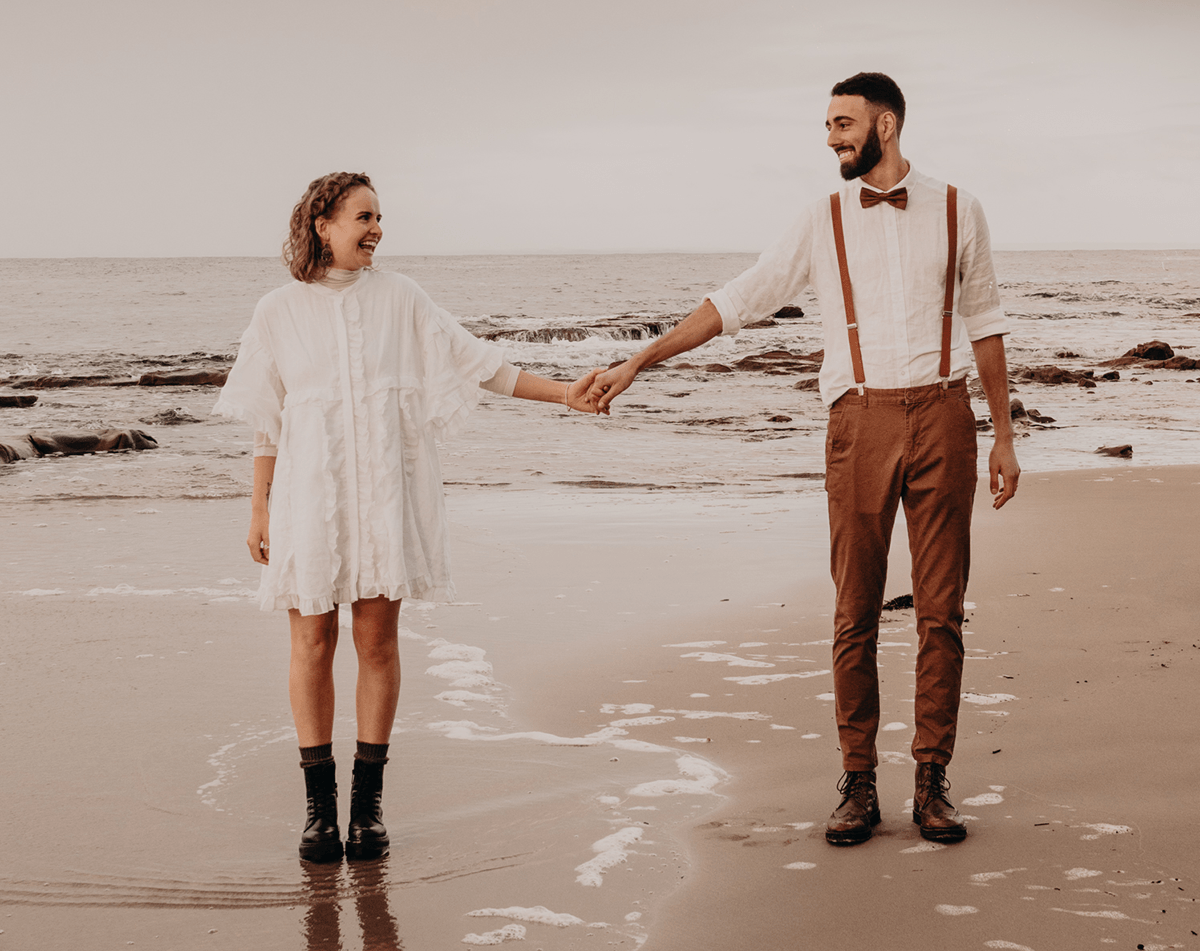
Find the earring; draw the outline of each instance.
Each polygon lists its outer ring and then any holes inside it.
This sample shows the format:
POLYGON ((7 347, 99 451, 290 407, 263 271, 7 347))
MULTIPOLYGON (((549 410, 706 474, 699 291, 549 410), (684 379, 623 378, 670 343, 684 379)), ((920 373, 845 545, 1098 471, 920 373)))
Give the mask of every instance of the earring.
POLYGON ((333 257, 331 249, 328 245, 323 245, 319 255, 319 260, 322 265, 327 267, 331 265, 333 261, 333 257))

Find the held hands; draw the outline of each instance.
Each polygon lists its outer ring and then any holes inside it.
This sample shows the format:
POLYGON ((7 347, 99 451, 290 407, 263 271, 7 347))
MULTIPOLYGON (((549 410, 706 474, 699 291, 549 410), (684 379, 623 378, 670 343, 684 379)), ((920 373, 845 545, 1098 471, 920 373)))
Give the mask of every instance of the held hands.
POLYGON ((588 400, 596 406, 595 412, 608 415, 612 400, 630 386, 636 377, 638 371, 631 360, 597 374, 588 393, 588 400))
POLYGON ((632 360, 606 370, 595 369, 568 386, 564 400, 569 407, 581 412, 609 415, 609 405, 615 397, 628 388, 638 374, 632 360))
POLYGON ((590 414, 607 413, 607 409, 601 410, 591 396, 596 378, 602 371, 598 368, 590 371, 584 376, 569 385, 564 396, 564 403, 573 410, 590 414))

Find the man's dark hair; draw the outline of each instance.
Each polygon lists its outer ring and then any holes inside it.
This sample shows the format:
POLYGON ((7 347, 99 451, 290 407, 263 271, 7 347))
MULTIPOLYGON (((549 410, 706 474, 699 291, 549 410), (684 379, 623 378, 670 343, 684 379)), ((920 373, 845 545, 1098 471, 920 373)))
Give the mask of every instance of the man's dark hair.
POLYGON ((905 117, 905 99, 898 85, 886 74, 875 72, 861 72, 835 85, 831 91, 831 96, 860 96, 877 109, 876 115, 881 111, 890 111, 896 116, 897 136, 902 129, 905 117))

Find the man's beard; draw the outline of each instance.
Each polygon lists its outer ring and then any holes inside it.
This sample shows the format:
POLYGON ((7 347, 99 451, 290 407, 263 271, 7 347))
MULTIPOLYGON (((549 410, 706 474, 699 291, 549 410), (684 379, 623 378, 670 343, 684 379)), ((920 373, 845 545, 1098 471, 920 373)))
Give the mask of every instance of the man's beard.
POLYGON ((871 172, 882 159, 882 147, 876 128, 872 126, 862 147, 857 154, 857 158, 840 164, 840 175, 845 180, 852 180, 871 172))

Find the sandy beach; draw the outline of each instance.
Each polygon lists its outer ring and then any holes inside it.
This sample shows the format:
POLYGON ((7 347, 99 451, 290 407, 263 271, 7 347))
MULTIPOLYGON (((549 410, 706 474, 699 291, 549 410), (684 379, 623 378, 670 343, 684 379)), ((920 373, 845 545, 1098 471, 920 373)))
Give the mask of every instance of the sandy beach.
MULTIPOLYGON (((1194 947, 1200 870, 1194 855, 1195 718, 1189 713, 1199 674, 1195 548, 1200 468, 1107 468, 1025 477, 1018 500, 998 514, 979 501, 960 744, 950 773, 955 801, 971 819, 967 842, 949 848, 923 843, 909 817, 913 632, 911 611, 888 614, 881 651, 884 703, 880 782, 885 818, 875 839, 851 850, 828 847, 821 832, 840 772, 828 674, 831 593, 821 493, 774 491, 742 498, 698 492, 499 488, 457 480, 448 488, 461 601, 455 605, 409 604, 403 613, 405 682, 384 803, 395 850, 383 864, 303 870, 294 855, 303 795, 283 683, 287 647, 283 621, 248 602, 255 575, 243 560, 244 500, 20 502, 6 512, 5 632, 1 698, 7 783, 0 880, 0 943, 9 948, 439 948, 514 942, 514 947, 910 948, 1194 947)), ((340 716, 334 744, 347 775, 354 725, 340 716)), ((888 595, 907 593, 903 544, 894 554, 888 595)), ((347 716, 354 664, 345 651, 337 675, 347 716)))
MULTIPOLYGON (((979 495, 967 677, 952 796, 971 821, 967 842, 945 850, 922 842, 908 815, 914 636, 911 612, 890 613, 883 632, 884 729, 880 741, 884 823, 871 843, 839 851, 822 839, 840 772, 829 675, 832 596, 822 481, 826 410, 808 384, 820 327, 811 314, 722 340, 650 374, 603 420, 485 394, 467 429, 442 450, 459 601, 403 607, 404 682, 383 803, 395 850, 385 863, 304 870, 296 858, 304 794, 285 687, 287 622, 254 606, 257 573, 244 548, 250 476, 249 434, 241 424, 211 417, 213 386, 133 387, 145 371, 223 367, 258 293, 279 282, 277 262, 260 260, 68 261, 7 268, 16 328, 0 361, 12 381, 101 372, 113 385, 39 388, 35 406, 2 410, 4 433, 144 428, 160 445, 149 451, 29 459, 1 467, 0 750, 7 768, 0 845, 0 948, 429 949, 506 944, 546 950, 583 948, 1004 948, 1185 947, 1195 943, 1192 781, 1198 429, 1200 394, 1194 370, 1137 365, 1094 387, 1024 382, 1016 368, 1056 363, 1082 374, 1152 338, 1195 354, 1196 254, 1014 252, 1002 260, 1011 311, 1014 393, 1037 418, 1017 420, 1022 493, 999 514, 979 495), (1097 446, 1129 443, 1134 462, 1094 455, 1097 446), (784 350, 792 368, 744 369, 784 350)), ((565 378, 630 353, 745 262, 736 256, 637 255, 399 260, 478 334, 497 334, 521 366, 565 378)), ((342 644, 335 745, 343 791, 350 785, 354 659, 342 644)), ((909 593, 904 543, 895 551, 888 596, 909 593)))

